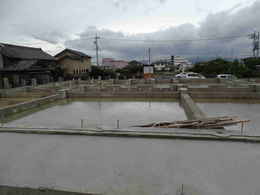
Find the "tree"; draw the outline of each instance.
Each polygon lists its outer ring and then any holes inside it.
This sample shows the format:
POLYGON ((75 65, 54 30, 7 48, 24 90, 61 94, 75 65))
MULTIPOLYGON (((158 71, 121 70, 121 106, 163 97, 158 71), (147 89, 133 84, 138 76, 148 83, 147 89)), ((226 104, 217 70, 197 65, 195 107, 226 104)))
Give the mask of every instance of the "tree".
POLYGON ((100 67, 94 66, 93 66, 91 71, 89 75, 91 75, 89 76, 95 79, 98 79, 99 75, 100 76, 104 79, 115 78, 116 76, 116 75, 115 71, 111 70, 112 69, 107 69, 107 70, 100 67))
POLYGON ((251 58, 247 58, 243 59, 243 60, 245 67, 247 70, 245 74, 246 77, 259 77, 260 75, 258 71, 257 70, 256 65, 260 65, 260 58, 252 57, 251 58))
POLYGON ((137 77, 141 77, 142 76, 143 68, 143 64, 137 61, 132 61, 128 63, 130 64, 129 65, 121 69, 117 69, 116 72, 121 74, 121 78, 132 78, 133 76, 137 77))
POLYGON ((196 63, 194 67, 191 69, 189 70, 195 72, 200 73, 208 77, 214 77, 219 74, 224 74, 229 73, 227 74, 232 74, 238 77, 246 77, 252 75, 252 73, 250 69, 244 64, 238 61, 239 60, 229 61, 220 58, 218 59, 213 60, 206 62, 200 63, 196 63))

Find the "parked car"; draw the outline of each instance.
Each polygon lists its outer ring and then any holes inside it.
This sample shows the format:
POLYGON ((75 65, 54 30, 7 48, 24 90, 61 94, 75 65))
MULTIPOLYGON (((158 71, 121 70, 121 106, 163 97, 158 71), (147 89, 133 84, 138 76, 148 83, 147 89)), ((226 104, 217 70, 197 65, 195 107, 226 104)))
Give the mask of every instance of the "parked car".
POLYGON ((175 78, 186 78, 186 74, 185 73, 182 73, 175 75, 175 78))
POLYGON ((176 75, 175 77, 177 78, 181 78, 194 79, 204 79, 206 78, 202 75, 198 73, 190 72, 186 73, 181 73, 176 75))
POLYGON ((193 78, 204 79, 206 78, 202 75, 198 73, 191 72, 187 72, 189 73, 186 73, 186 78, 193 78))
POLYGON ((216 78, 225 79, 229 79, 230 80, 237 79, 237 77, 231 74, 220 74, 216 76, 218 77, 216 78))

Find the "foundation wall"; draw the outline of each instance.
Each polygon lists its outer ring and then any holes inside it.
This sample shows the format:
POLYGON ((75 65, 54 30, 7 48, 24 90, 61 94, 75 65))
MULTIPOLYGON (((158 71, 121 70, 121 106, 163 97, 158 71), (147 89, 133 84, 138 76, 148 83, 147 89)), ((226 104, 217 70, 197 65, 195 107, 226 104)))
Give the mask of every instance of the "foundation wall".
POLYGON ((180 96, 180 100, 182 107, 183 107, 187 117, 190 120, 195 120, 199 119, 206 118, 206 114, 204 114, 192 99, 189 95, 190 94, 183 93, 182 92, 180 96))
POLYGON ((38 189, 24 188, 16 187, 0 186, 0 194, 3 195, 93 195, 95 194, 86 193, 70 192, 57 190, 47 189, 38 189))
POLYGON ((156 92, 134 91, 128 91, 122 92, 124 91, 118 92, 104 92, 92 91, 94 92, 82 93, 78 93, 68 92, 68 98, 169 98, 178 99, 179 97, 179 93, 177 92, 156 92))
POLYGON ((10 115, 24 111, 35 108, 44 104, 45 104, 56 101, 57 100, 65 98, 63 94, 55 94, 57 95, 52 95, 47 97, 41 98, 35 100, 22 103, 21 103, 14 105, 8 106, 0 109, 0 117, 3 118, 10 115))

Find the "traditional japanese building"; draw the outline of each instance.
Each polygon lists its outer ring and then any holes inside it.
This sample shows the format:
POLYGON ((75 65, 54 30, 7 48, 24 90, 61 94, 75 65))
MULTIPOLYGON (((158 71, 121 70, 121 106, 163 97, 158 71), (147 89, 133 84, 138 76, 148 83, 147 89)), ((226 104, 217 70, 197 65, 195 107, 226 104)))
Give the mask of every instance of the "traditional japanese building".
POLYGON ((0 44, 0 75, 1 79, 0 86, 2 89, 3 85, 3 79, 7 77, 10 87, 16 87, 31 84, 32 79, 36 79, 38 84, 48 83, 52 78, 52 71, 55 67, 55 60, 52 56, 45 52, 41 48, 37 48, 6 44, 0 44))

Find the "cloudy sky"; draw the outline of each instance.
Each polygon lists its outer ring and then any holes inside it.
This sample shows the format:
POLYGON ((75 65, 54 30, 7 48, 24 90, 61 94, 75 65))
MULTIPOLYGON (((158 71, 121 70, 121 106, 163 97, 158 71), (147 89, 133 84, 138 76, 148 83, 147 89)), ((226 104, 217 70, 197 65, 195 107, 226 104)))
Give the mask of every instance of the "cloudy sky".
POLYGON ((125 59, 133 59, 142 60, 147 59, 147 48, 151 48, 153 59, 165 58, 171 55, 182 55, 188 57, 216 57, 220 56, 227 57, 237 57, 246 56, 251 54, 251 42, 246 35, 255 31, 260 31, 260 0, 184 0, 180 1, 172 0, 56 0, 0 0, 0 42, 18 44, 39 47, 52 54, 55 54, 66 47, 80 50, 94 57, 95 53, 94 36, 98 33, 101 57, 111 57, 125 59))

